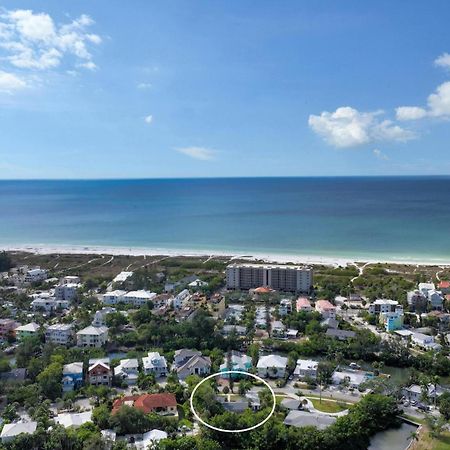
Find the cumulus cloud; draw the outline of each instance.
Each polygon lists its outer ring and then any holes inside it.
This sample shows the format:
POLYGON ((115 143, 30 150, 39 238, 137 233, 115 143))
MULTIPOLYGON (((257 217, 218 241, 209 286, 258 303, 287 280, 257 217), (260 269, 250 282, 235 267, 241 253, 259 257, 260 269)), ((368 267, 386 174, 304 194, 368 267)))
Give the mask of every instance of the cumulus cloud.
POLYGON ((16 91, 21 90, 27 87, 27 83, 21 78, 11 73, 0 71, 0 92, 12 93, 16 91))
POLYGON ((441 55, 434 61, 435 65, 440 67, 449 68, 450 70, 450 54, 446 52, 441 55))
POLYGON ((389 157, 380 150, 377 148, 373 150, 373 153, 376 157, 377 158, 381 160, 389 160, 389 157))
POLYGON ((68 23, 58 26, 50 15, 43 13, 35 13, 31 10, 17 10, 7 10, 0 14, 0 47, 3 51, 5 60, 15 67, 21 69, 46 70, 58 67, 65 56, 72 56, 77 62, 77 66, 92 70, 96 68, 92 55, 89 50, 89 46, 101 44, 101 36, 87 32, 87 28, 93 25, 94 21, 88 15, 82 15, 78 18, 68 23))
POLYGON ((149 115, 144 118, 145 123, 150 124, 153 122, 153 116, 151 115, 149 115))
POLYGON ((314 132, 320 136, 327 142, 335 147, 344 148, 360 146, 375 141, 397 141, 404 142, 415 137, 414 133, 399 126, 388 120, 379 120, 384 111, 365 112, 361 112, 354 108, 348 106, 337 108, 335 112, 324 111, 319 115, 310 115, 308 123, 314 132))
POLYGON ((214 150, 202 147, 190 146, 192 147, 188 147, 176 148, 175 150, 194 159, 203 160, 211 160, 215 158, 216 152, 214 150))
POLYGON ((423 108, 415 106, 404 106, 396 108, 396 118, 401 121, 416 120, 426 117, 427 113, 427 111, 423 108))

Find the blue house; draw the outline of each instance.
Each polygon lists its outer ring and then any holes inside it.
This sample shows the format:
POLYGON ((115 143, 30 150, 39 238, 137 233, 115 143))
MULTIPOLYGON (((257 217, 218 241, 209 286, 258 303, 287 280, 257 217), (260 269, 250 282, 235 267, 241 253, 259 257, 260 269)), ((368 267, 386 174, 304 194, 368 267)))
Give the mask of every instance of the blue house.
POLYGON ((62 377, 63 392, 69 392, 79 388, 83 385, 83 362, 75 362, 73 363, 64 365, 63 370, 63 379, 62 377))

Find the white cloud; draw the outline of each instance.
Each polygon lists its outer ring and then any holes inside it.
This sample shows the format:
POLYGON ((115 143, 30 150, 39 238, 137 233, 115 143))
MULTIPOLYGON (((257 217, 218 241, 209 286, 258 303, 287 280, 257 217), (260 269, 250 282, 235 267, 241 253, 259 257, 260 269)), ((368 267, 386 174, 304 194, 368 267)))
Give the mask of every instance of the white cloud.
POLYGON ((445 116, 450 117, 450 81, 449 81, 442 84, 436 89, 435 93, 431 94, 428 98, 429 115, 435 117, 441 117, 445 116))
POLYGON ((192 147, 188 147, 176 148, 175 150, 192 158, 200 160, 210 160, 214 159, 216 152, 214 150, 202 147, 190 146, 192 147))
POLYGON ((376 148, 376 149, 373 150, 373 153, 378 159, 383 160, 389 160, 389 157, 380 150, 376 148))
POLYGON ((434 62, 436 66, 438 66, 450 69, 450 54, 446 52, 445 52, 437 58, 436 59, 434 62))
POLYGON ((0 71, 0 91, 5 92, 11 93, 15 91, 21 90, 27 87, 27 83, 24 80, 13 74, 2 71, 0 71))
POLYGON ((72 56, 78 63, 78 67, 83 67, 92 70, 96 68, 95 64, 92 60, 92 55, 88 49, 88 45, 99 45, 102 41, 100 36, 87 32, 86 28, 95 23, 88 15, 83 15, 69 23, 57 26, 51 16, 45 13, 35 13, 31 10, 18 10, 6 11, 0 14, 0 47, 5 55, 4 57, 12 66, 22 69, 47 70, 58 67, 65 57, 72 56))
POLYGON ((360 146, 375 141, 399 141, 403 142, 415 137, 413 133, 396 125, 392 121, 386 120, 380 121, 377 117, 383 114, 383 111, 365 112, 361 112, 351 107, 339 107, 332 113, 325 111, 318 115, 310 115, 308 122, 313 131, 320 136, 327 142, 335 147, 344 148, 360 146))
POLYGON ((415 106, 404 106, 396 108, 396 116, 397 120, 403 121, 416 120, 426 117, 427 111, 423 108, 415 106))
POLYGON ((152 85, 151 83, 146 83, 145 82, 137 84, 137 88, 139 89, 146 90, 144 89, 149 89, 153 86, 152 85))
POLYGON ((144 120, 147 124, 151 124, 153 121, 153 116, 151 115, 149 115, 145 117, 144 120))

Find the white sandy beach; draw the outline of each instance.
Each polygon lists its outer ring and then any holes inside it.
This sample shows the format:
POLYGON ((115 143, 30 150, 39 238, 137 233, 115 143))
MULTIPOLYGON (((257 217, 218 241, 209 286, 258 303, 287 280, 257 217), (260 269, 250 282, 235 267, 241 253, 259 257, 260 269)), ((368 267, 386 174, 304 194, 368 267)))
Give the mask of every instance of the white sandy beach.
POLYGON ((155 256, 159 255, 168 256, 172 256, 215 257, 227 257, 231 259, 245 259, 249 261, 263 261, 269 263, 317 264, 335 266, 345 266, 356 262, 369 263, 392 263, 397 264, 450 266, 450 258, 444 259, 403 257, 381 258, 356 256, 352 257, 335 257, 318 255, 253 253, 254 254, 231 252, 233 251, 200 250, 156 248, 132 247, 99 246, 69 245, 61 245, 31 244, 29 245, 0 245, 0 250, 9 251, 22 251, 37 254, 98 254, 118 256, 120 255, 141 256, 155 256))

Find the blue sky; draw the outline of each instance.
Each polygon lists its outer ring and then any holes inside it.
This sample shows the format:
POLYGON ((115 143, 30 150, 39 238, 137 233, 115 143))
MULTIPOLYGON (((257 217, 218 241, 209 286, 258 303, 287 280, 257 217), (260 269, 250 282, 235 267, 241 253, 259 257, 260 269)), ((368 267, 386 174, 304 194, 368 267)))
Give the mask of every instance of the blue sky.
POLYGON ((432 7, 424 1, 257 1, 169 1, 134 0, 126 3, 113 0, 41 1, 3 1, 0 16, 0 178, 110 178, 153 177, 450 174, 450 26, 450 1, 435 0, 432 7))

